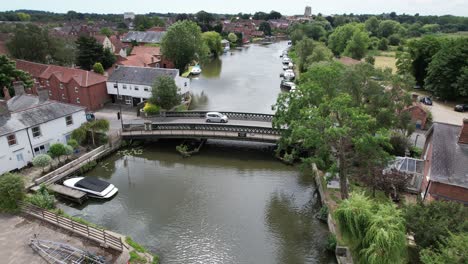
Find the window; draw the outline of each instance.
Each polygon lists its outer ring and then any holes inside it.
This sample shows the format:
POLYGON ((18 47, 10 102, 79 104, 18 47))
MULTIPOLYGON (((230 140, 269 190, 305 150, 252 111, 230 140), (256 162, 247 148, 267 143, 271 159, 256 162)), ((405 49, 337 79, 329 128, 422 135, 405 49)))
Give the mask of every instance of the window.
POLYGON ((129 105, 132 104, 132 97, 130 96, 125 96, 125 104, 129 105))
POLYGON ((80 104, 80 98, 77 97, 76 99, 76 103, 79 104, 80 104))
POLYGON ((24 158, 22 153, 20 153, 16 155, 18 163, 19 162, 24 162, 24 158))
POLYGON ((47 91, 49 92, 49 96, 52 97, 52 91, 51 90, 47 91))
POLYGON ((79 92, 79 88, 77 87, 74 88, 76 94, 77 93, 79 92))
POLYGON ((64 94, 62 94, 62 99, 65 100, 66 99, 64 94))
POLYGON ((50 84, 49 80, 46 80, 46 85, 49 86, 50 84))
POLYGON ((37 127, 33 127, 32 130, 32 134, 34 138, 42 136, 41 135, 41 131, 39 126, 35 126, 37 127))
POLYGON ((61 82, 59 85, 60 89, 63 89, 63 84, 61 82))
POLYGON ((65 117, 67 127, 68 126, 69 126, 73 124, 73 119, 71 115, 65 117))
POLYGON ((34 148, 34 153, 35 155, 42 154, 46 154, 49 148, 49 144, 44 144, 46 145, 42 145, 35 147, 34 148))
POLYGON ((114 83, 114 88, 118 89, 116 88, 118 88, 118 84, 116 83, 114 83))
POLYGON ((139 87, 138 86, 134 86, 134 90, 137 91, 139 90, 139 87))
POLYGON ((17 142, 15 134, 12 134, 7 136, 8 145, 11 146, 17 145, 17 142))
POLYGON ((149 90, 150 89, 146 87, 145 86, 144 91, 148 92, 149 90))
POLYGON ((122 100, 122 95, 118 95, 117 98, 120 100, 122 100))
POLYGON ((123 85, 123 89, 127 89, 127 86, 125 85, 123 85))

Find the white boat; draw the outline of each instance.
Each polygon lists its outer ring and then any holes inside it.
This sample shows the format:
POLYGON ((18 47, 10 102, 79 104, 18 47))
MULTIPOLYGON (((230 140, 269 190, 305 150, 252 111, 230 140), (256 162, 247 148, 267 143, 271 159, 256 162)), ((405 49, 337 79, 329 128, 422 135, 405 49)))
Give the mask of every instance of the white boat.
POLYGON ((289 66, 287 65, 283 65, 282 69, 283 67, 283 70, 288 70, 289 68, 289 66))
POLYGON ((294 65, 291 61, 288 65, 289 70, 290 69, 293 69, 294 67, 294 65))
POLYGON ((195 75, 199 75, 201 72, 202 71, 199 65, 198 64, 194 66, 191 71, 190 74, 195 75))
POLYGON ((64 181, 63 184, 68 187, 85 192, 91 197, 105 199, 111 198, 113 196, 119 191, 114 185, 104 181, 98 179, 93 177, 76 177, 64 181))
POLYGON ((283 77, 287 80, 293 80, 295 77, 294 71, 290 69, 289 69, 285 71, 283 77))
POLYGON ((290 65, 288 64, 292 61, 291 60, 289 57, 285 56, 284 55, 282 62, 284 65, 290 65))

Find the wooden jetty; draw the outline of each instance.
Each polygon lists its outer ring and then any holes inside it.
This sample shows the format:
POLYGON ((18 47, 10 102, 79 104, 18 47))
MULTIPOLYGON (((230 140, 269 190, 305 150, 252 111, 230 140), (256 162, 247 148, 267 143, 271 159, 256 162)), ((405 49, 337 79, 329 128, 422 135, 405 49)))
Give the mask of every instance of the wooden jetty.
POLYGON ((47 187, 50 189, 57 194, 58 194, 65 198, 81 204, 86 200, 88 199, 88 197, 86 193, 79 190, 73 189, 69 187, 63 185, 53 184, 52 184, 47 187))

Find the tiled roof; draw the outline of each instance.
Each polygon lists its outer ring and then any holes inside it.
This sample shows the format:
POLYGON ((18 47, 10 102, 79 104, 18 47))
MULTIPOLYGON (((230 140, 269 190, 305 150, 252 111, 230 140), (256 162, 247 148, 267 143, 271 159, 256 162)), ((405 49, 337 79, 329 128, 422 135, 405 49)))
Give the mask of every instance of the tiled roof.
POLYGON ((160 49, 159 47, 141 46, 135 46, 132 50, 131 54, 124 59, 120 60, 119 60, 118 64, 123 65, 130 66, 143 67, 147 67, 148 65, 160 62, 160 55, 161 57, 160 49))
POLYGON ((140 43, 159 43, 163 40, 162 39, 166 32, 158 32, 150 31, 146 32, 140 31, 129 31, 122 40, 122 42, 130 42, 134 40, 140 43))
POLYGON ((461 127, 453 125, 440 123, 434 123, 428 134, 429 136, 432 132, 432 146, 431 169, 431 180, 434 181, 468 188, 468 144, 462 144, 458 143, 461 127))
POLYGON ((57 77, 61 82, 65 83, 69 83, 73 79, 82 87, 88 87, 96 84, 105 82, 107 79, 105 76, 88 71, 83 70, 79 69, 70 68, 54 65, 48 65, 37 63, 21 60, 17 60, 16 65, 17 69, 29 72, 33 77, 38 78, 49 79, 53 75, 57 77))
POLYGON ((157 78, 157 77, 164 76, 170 76, 174 79, 180 72, 176 69, 155 68, 141 67, 119 66, 109 77, 108 82, 114 82, 134 84, 145 85, 152 86, 157 78))
POLYGON ((8 109, 13 112, 8 115, 4 114, 0 116, 0 136, 11 133, 41 124, 62 117, 84 110, 84 107, 62 103, 57 101, 49 100, 42 102, 40 102, 37 96, 24 94, 22 95, 13 97, 13 98, 7 101, 8 109))

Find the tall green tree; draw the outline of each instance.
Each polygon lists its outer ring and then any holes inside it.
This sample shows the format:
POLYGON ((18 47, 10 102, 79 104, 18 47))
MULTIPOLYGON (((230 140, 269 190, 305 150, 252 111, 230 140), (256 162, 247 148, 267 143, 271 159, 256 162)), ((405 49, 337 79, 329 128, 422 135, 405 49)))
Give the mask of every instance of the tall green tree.
POLYGON ((392 20, 383 20, 385 21, 381 21, 379 25, 379 33, 380 37, 384 37, 387 38, 391 35, 398 33, 401 28, 401 26, 399 22, 392 20))
POLYGON ((349 56, 353 58, 353 59, 360 60, 365 57, 367 51, 370 43, 370 39, 367 32, 361 31, 357 30, 359 31, 355 31, 352 37, 349 42, 348 42, 344 53, 349 56))
POLYGON ((425 36, 417 40, 413 40, 408 43, 408 51, 411 57, 412 63, 412 73, 415 78, 418 85, 422 86, 424 85, 424 81, 427 76, 428 67, 432 60, 434 55, 441 49, 442 45, 446 40, 443 38, 439 38, 432 36, 425 36))
POLYGON ((263 32, 266 36, 271 36, 272 32, 271 31, 271 27, 269 23, 267 22, 262 22, 261 24, 260 22, 259 30, 263 32))
POLYGON ((352 24, 347 24, 339 27, 335 29, 335 31, 329 36, 328 43, 329 48, 332 50, 335 55, 339 55, 343 53, 345 50, 347 46, 349 41, 356 35, 355 32, 358 31, 365 31, 364 24, 350 23, 352 24))
POLYGON ((104 133, 108 131, 110 126, 109 121, 105 119, 97 119, 95 120, 84 124, 86 130, 90 131, 93 146, 96 146, 96 134, 99 133, 104 133))
POLYGON ((216 57, 222 54, 223 50, 222 43, 221 45, 222 38, 220 34, 214 31, 210 31, 202 33, 202 38, 204 42, 207 46, 212 54, 216 57))
POLYGON ((100 33, 101 34, 106 36, 109 37, 113 34, 113 32, 110 28, 106 27, 102 27, 104 28, 101 28, 100 33))
POLYGON ((91 70, 93 66, 96 62, 101 62, 103 58, 103 54, 104 52, 102 44, 98 43, 96 39, 92 37, 80 36, 76 42, 78 50, 77 58, 76 59, 76 64, 82 68, 86 70, 91 70))
POLYGON ((368 32, 373 36, 377 36, 379 32, 379 23, 380 23, 377 17, 373 16, 366 20, 365 23, 365 27, 368 32))
POLYGON ((445 239, 442 243, 439 243, 437 247, 432 249, 426 249, 422 250, 421 255, 421 262, 425 264, 459 264, 468 262, 468 233, 464 233, 456 234, 451 233, 449 237, 445 239))
POLYGON ((5 211, 7 212, 16 210, 18 208, 17 201, 23 200, 25 192, 24 191, 24 183, 23 179, 20 175, 9 173, 7 173, 0 176, 0 211, 5 211))
POLYGON ((32 87, 33 83, 32 78, 29 73, 16 69, 16 65, 15 61, 11 60, 5 55, 0 55, 0 95, 4 96, 3 91, 3 87, 7 87, 9 91, 10 96, 15 96, 14 90, 11 83, 17 79, 22 80, 26 88, 32 87))
POLYGON ((174 79, 168 76, 162 76, 158 77, 152 87, 152 94, 149 100, 151 103, 157 105, 166 110, 169 110, 181 103, 181 99, 180 90, 175 83, 174 79))
POLYGON ((104 69, 108 69, 108 68, 112 67, 112 65, 116 62, 117 58, 116 57, 113 53, 109 48, 105 48, 103 51, 101 63, 104 69))
POLYGON ((33 24, 21 25, 23 24, 18 24, 15 29, 13 37, 7 42, 7 47, 9 51, 12 56, 18 59, 22 59, 36 62, 45 63, 47 62, 47 56, 50 55, 49 48, 49 38, 47 30, 39 28, 39 27, 33 24))
POLYGON ((200 59, 206 56, 205 51, 206 46, 203 43, 201 31, 198 25, 194 22, 187 20, 183 20, 175 23, 169 28, 163 38, 161 45, 161 51, 166 57, 174 62, 176 68, 182 73, 187 65, 194 60, 200 59))
POLYGON ((313 41, 314 40, 307 38, 305 38, 301 40, 295 45, 295 49, 297 56, 298 61, 297 59, 298 68, 300 72, 305 72, 307 69, 308 65, 307 61, 308 57, 312 54, 317 43, 313 41))

